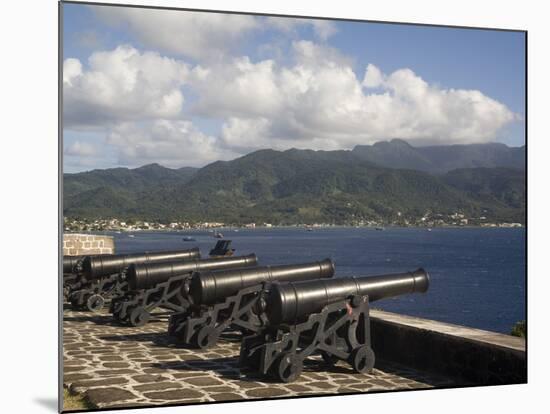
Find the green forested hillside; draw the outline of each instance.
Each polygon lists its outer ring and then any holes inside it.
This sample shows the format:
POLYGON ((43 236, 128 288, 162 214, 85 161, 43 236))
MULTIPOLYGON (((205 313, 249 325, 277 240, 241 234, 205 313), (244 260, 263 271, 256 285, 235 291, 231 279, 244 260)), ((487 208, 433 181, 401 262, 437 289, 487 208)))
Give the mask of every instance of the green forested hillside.
POLYGON ((315 151, 294 149, 286 151, 261 150, 231 161, 219 161, 199 169, 185 169, 175 170, 153 165, 131 170, 119 168, 64 175, 64 215, 69 217, 104 218, 112 217, 157 220, 222 221, 227 223, 270 222, 277 224, 309 223, 318 222, 343 224, 362 220, 393 221, 398 217, 412 219, 421 217, 427 212, 434 214, 449 214, 459 211, 470 217, 486 216, 489 220, 525 221, 525 173, 521 169, 505 168, 470 168, 454 170, 444 174, 432 174, 419 170, 382 167, 354 151, 315 151))

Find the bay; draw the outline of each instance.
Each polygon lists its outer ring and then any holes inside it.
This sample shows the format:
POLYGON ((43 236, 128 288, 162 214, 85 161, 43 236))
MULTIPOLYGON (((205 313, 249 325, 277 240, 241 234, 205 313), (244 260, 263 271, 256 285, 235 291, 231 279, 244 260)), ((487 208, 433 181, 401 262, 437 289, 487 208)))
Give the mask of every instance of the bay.
MULTIPOLYGON (((374 302, 373 307, 389 311, 509 334, 515 322, 525 319, 525 259, 525 228, 435 228, 430 231, 423 228, 386 228, 383 232, 370 228, 338 228, 320 228, 310 231, 300 228, 223 229, 224 237, 231 240, 236 255, 257 253, 261 265, 296 263, 332 258, 336 265, 336 276, 364 276, 407 271, 422 267, 429 272, 431 279, 430 290, 425 294, 414 294, 374 302)), ((134 232, 132 238, 126 233, 107 233, 115 237, 116 253, 122 253, 189 248, 198 245, 204 258, 217 240, 208 231, 153 232, 134 232), (192 236, 196 241, 182 241, 185 236, 192 236)))

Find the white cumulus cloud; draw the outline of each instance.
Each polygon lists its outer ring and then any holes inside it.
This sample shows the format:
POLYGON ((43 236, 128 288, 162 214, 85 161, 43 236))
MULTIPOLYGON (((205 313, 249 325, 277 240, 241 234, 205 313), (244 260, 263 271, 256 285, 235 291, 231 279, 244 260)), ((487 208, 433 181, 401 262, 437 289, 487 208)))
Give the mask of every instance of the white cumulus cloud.
POLYGON ((214 161, 222 159, 234 158, 239 155, 229 150, 223 151, 220 147, 218 138, 205 134, 199 130, 189 121, 159 119, 151 122, 143 123, 122 123, 114 127, 107 136, 106 143, 115 148, 120 165, 137 166, 155 162, 168 167, 201 166, 214 161))
MULTIPOLYGON (((503 104, 477 90, 443 88, 428 82, 409 68, 403 68, 387 74, 373 64, 368 64, 361 76, 356 75, 353 61, 336 49, 309 41, 293 41, 290 64, 283 64, 274 59, 254 61, 248 56, 203 61, 195 65, 148 51, 140 51, 131 46, 120 46, 112 50, 94 52, 85 63, 70 57, 63 64, 64 127, 70 130, 92 130, 102 133, 109 153, 116 156, 122 165, 135 166, 156 161, 167 166, 200 166, 219 159, 230 159, 261 148, 287 149, 292 147, 329 150, 342 149, 392 138, 403 138, 415 145, 485 142, 494 140, 503 127, 520 118, 503 104), (194 123, 200 117, 199 125, 208 125, 208 131, 220 126, 218 132, 203 133, 194 123), (182 91, 183 87, 189 98, 186 103, 182 91)), ((68 157, 93 157, 98 147, 80 139, 64 149, 68 157)))
POLYGON ((296 30, 301 27, 305 27, 310 26, 312 29, 314 34, 321 40, 325 41, 330 37, 337 33, 337 27, 333 22, 326 20, 283 17, 267 17, 265 20, 266 26, 276 29, 284 33, 291 34, 296 34, 296 30))
POLYGON ((213 59, 220 58, 226 55, 228 50, 237 44, 244 34, 255 29, 261 28, 260 22, 255 16, 199 12, 145 9, 126 7, 92 7, 97 16, 106 22, 119 27, 124 26, 142 43, 147 47, 158 49, 171 53, 186 56, 195 59, 213 59))
POLYGON ((373 64, 367 66, 363 79, 358 79, 349 61, 336 50, 307 41, 294 42, 295 63, 289 66, 281 66, 271 60, 253 62, 246 58, 235 59, 222 65, 200 67, 203 77, 191 76, 191 85, 198 91, 199 101, 196 108, 203 115, 226 118, 221 136, 226 144, 249 148, 256 142, 258 147, 281 146, 320 149, 350 148, 356 145, 397 137, 406 139, 415 144, 484 142, 494 140, 500 129, 517 118, 506 106, 477 90, 445 89, 428 83, 407 67, 386 75, 373 64))
POLYGON ((113 50, 93 52, 88 61, 88 68, 84 69, 80 61, 73 58, 65 59, 63 66, 63 105, 65 126, 74 128, 99 127, 122 121, 156 118, 174 118, 180 114, 184 100, 181 90, 189 71, 188 66, 180 61, 161 56, 155 52, 141 52, 130 46, 120 46, 113 50))
POLYGON ((337 32, 337 27, 333 22, 326 20, 279 17, 267 17, 221 13, 145 9, 126 7, 95 7, 90 7, 100 19, 114 26, 127 28, 133 36, 139 40, 144 46, 195 59, 220 60, 230 55, 233 50, 238 49, 240 42, 248 35, 261 32, 266 29, 273 29, 282 33, 294 35, 299 27, 311 27, 314 35, 319 39, 325 41, 337 32))
POLYGON ((98 156, 99 152, 96 146, 88 142, 82 141, 75 141, 68 145, 64 149, 64 154, 68 156, 79 157, 93 157, 98 156))

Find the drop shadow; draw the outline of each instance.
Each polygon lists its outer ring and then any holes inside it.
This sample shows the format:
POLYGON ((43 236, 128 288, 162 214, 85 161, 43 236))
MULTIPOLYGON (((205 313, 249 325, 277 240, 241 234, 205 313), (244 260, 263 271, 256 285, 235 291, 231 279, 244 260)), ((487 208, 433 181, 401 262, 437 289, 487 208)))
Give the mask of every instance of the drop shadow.
MULTIPOLYGON (((405 366, 395 362, 382 359, 377 359, 375 366, 375 368, 385 373, 394 375, 413 381, 417 381, 435 387, 442 387, 457 386, 457 378, 453 378, 453 379, 434 373, 405 366)), ((474 385, 469 383, 460 379, 458 382, 463 386, 474 385)))
MULTIPOLYGON (((277 379, 262 375, 253 369, 248 367, 239 367, 239 357, 221 357, 223 358, 202 359, 200 358, 181 361, 170 361, 155 363, 150 366, 156 368, 170 370, 177 370, 193 372, 202 371, 215 373, 222 378, 232 380, 238 380, 247 382, 280 383, 277 379)), ((328 365, 321 360, 313 359, 305 359, 303 367, 303 374, 323 372, 329 374, 355 374, 352 368, 347 366, 328 365)))
MULTIPOLYGON (((76 311, 71 308, 71 305, 68 305, 70 310, 78 314, 74 315, 64 315, 63 320, 73 322, 91 322, 98 325, 116 326, 126 328, 145 328, 147 325, 140 327, 134 327, 116 319, 112 314, 104 314, 94 313, 87 311, 76 311)), ((171 314, 162 313, 158 314, 151 314, 151 318, 148 324, 163 323, 167 323, 170 315, 171 314)), ((64 310, 66 310, 65 305, 64 303, 64 310)))
POLYGON ((107 326, 123 326, 118 322, 110 315, 106 315, 90 314, 91 315, 73 316, 68 316, 64 315, 63 320, 65 322, 91 322, 98 325, 107 326))
MULTIPOLYGON (((226 379, 238 380, 247 382, 280 383, 275 378, 263 376, 253 369, 248 367, 239 367, 239 357, 221 357, 223 358, 202 359, 200 358, 181 361, 170 361, 155 363, 151 365, 153 368, 187 371, 193 372, 202 371, 214 372, 219 376, 226 379)), ((412 381, 420 382, 429 386, 438 387, 447 387, 456 385, 456 381, 447 377, 410 368, 390 361, 378 360, 375 365, 375 369, 384 373, 397 376, 412 381)), ((350 365, 346 363, 334 365, 328 365, 320 358, 308 358, 304 360, 303 373, 306 374, 324 373, 328 374, 365 375, 363 374, 357 374, 350 365)), ((372 375, 375 379, 377 375, 375 371, 372 375)))
POLYGON ((48 410, 48 411, 53 412, 59 412, 58 398, 49 398, 39 397, 34 399, 34 403, 35 402, 48 410))
MULTIPOLYGON (((196 351, 197 353, 202 352, 216 352, 215 346, 211 349, 202 351, 191 346, 186 346, 173 337, 164 332, 147 332, 145 333, 134 333, 115 335, 106 335, 98 338, 107 341, 126 341, 149 342, 158 347, 175 348, 196 351)), ((220 337, 220 341, 223 341, 233 343, 240 343, 242 337, 239 333, 229 332, 223 332, 220 337)))

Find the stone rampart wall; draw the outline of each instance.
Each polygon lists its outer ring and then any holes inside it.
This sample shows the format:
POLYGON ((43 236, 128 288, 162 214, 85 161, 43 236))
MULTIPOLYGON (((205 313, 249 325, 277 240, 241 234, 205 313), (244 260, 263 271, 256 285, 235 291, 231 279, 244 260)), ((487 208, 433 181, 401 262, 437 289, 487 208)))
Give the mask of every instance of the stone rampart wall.
POLYGON ((63 234, 63 255, 74 256, 83 255, 106 254, 115 254, 115 249, 114 240, 112 236, 85 234, 63 234))
POLYGON ((498 333, 402 315, 376 310, 372 310, 371 318, 372 346, 377 356, 414 368, 462 379, 473 384, 493 385, 500 384, 523 383, 527 382, 526 345, 524 339, 498 333))

